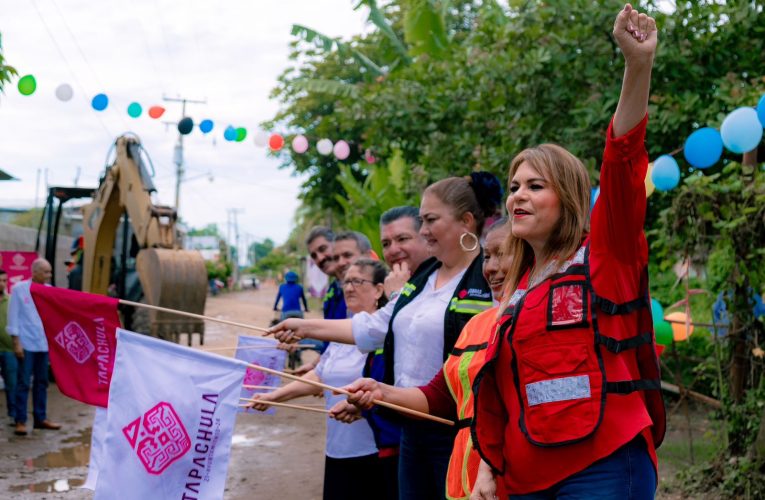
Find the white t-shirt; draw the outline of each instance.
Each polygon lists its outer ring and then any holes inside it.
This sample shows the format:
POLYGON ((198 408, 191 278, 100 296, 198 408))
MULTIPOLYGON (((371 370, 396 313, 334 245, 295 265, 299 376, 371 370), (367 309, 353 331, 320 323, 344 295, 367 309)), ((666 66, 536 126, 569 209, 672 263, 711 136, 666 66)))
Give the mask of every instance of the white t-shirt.
MULTIPOLYGON (((373 433, 366 419, 361 419, 349 424, 342 423, 328 417, 327 424, 325 454, 332 458, 349 458, 370 455, 378 452, 375 442, 373 433)), ((342 387, 349 384, 362 376, 362 371, 367 355, 361 352, 353 345, 330 342, 314 371, 325 384, 337 387, 342 387)), ((327 410, 338 402, 345 399, 345 395, 334 395, 329 391, 324 391, 327 410)))
MULTIPOLYGON (((435 286, 437 271, 430 275, 422 291, 408 304, 400 310, 393 321, 394 343, 394 371, 395 385, 401 387, 425 386, 443 366, 444 330, 444 317, 452 297, 466 270, 463 270, 436 291, 435 286)), ((385 337, 393 310, 394 303, 390 303, 373 314, 363 313, 356 314, 352 321, 352 330, 358 349, 369 352, 383 347, 385 337)))

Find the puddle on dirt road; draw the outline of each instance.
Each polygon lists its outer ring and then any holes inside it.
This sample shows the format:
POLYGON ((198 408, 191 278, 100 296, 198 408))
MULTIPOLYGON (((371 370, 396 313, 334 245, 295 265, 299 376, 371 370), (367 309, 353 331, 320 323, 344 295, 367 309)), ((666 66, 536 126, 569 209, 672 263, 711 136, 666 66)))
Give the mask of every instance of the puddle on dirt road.
POLYGON ((69 468, 74 467, 87 466, 89 461, 90 451, 91 431, 88 429, 75 436, 70 437, 62 440, 62 444, 75 444, 75 446, 70 446, 46 453, 37 457, 25 460, 25 464, 28 469, 61 468, 69 468))
POLYGON ((256 445, 270 447, 278 447, 282 445, 281 441, 274 438, 285 431, 279 428, 267 428, 258 430, 257 434, 253 435, 244 434, 244 433, 232 435, 232 447, 250 447, 256 445))
POLYGON ((32 492, 50 493, 57 492, 65 492, 82 485, 86 482, 82 479, 56 479, 58 480, 48 481, 27 485, 23 485, 11 486, 9 490, 12 492, 23 492, 27 491, 32 492))

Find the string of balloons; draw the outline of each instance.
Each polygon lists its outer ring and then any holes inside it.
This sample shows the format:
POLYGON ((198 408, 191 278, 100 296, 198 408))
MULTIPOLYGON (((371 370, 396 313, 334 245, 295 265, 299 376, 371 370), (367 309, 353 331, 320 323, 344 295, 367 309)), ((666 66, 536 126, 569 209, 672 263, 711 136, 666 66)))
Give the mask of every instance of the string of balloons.
MULTIPOLYGON (((700 128, 688 136, 682 149, 686 161, 694 168, 704 170, 716 164, 721 157, 724 148, 736 154, 741 154, 755 149, 762 139, 765 122, 765 95, 762 95, 756 107, 741 107, 728 114, 723 121, 719 130, 711 127, 700 128)), ((647 197, 655 190, 667 191, 675 188, 680 183, 680 167, 672 154, 663 154, 651 163, 645 180, 647 197)), ((315 143, 319 154, 326 156, 333 154, 339 160, 346 160, 350 155, 351 149, 348 142, 340 140, 334 143, 329 138, 322 138, 315 143)), ((267 146, 274 152, 280 151, 285 145, 284 135, 261 130, 254 134, 253 141, 259 147, 267 146)), ((231 142, 243 142, 248 134, 247 128, 228 125, 223 132, 224 140, 231 142)), ((35 77, 30 74, 20 78, 17 85, 20 93, 26 96, 33 94, 38 86, 35 77)), ((306 153, 311 145, 305 135, 295 135, 291 142, 291 149, 298 154, 306 153)), ((91 99, 91 107, 100 113, 109 107, 109 97, 100 92, 91 99)), ((56 87, 55 94, 58 99, 65 102, 73 98, 73 88, 65 83, 56 87)), ((192 118, 184 117, 177 123, 179 133, 186 135, 192 132, 195 124, 192 118)), ((130 118, 139 118, 143 113, 143 107, 137 102, 131 102, 126 109, 130 118)), ((212 119, 204 119, 197 125, 202 134, 209 134, 216 126, 212 119)), ((150 106, 147 113, 150 118, 157 119, 164 114, 165 108, 158 105, 150 106)), ((369 148, 364 151, 364 158, 369 164, 377 161, 369 148)), ((593 204, 599 193, 599 187, 593 191, 593 204)))
MULTIPOLYGON (((332 155, 339 160, 345 160, 350 156, 351 146, 346 140, 339 140, 335 142, 328 138, 322 138, 316 142, 316 149, 318 153, 324 156, 332 155)), ((285 138, 282 134, 259 130, 253 136, 253 141, 257 147, 268 147, 272 152, 277 152, 283 149, 286 143, 285 138)), ((236 127, 229 124, 223 131, 223 138, 230 142, 243 142, 249 133, 245 127, 236 127)), ((27 96, 34 94, 37 88, 37 82, 34 75, 28 74, 18 80, 17 87, 20 94, 27 96)), ((293 151, 298 154, 303 154, 307 152, 310 146, 308 138, 300 134, 293 137, 290 144, 293 151)), ((104 112, 110 105, 109 97, 103 93, 99 93, 91 99, 91 108, 98 112, 104 112)), ((70 101, 74 94, 71 84, 63 83, 56 87, 55 96, 62 102, 70 101)), ((187 135, 193 132, 195 125, 194 120, 190 117, 184 117, 178 122, 177 127, 180 134, 187 135)), ((144 112, 143 106, 137 102, 130 102, 127 108, 127 114, 132 118, 140 118, 144 112)), ((202 134, 207 134, 213 131, 216 125, 212 119, 207 118, 200 121, 196 126, 202 134)), ((149 107, 146 114, 153 119, 158 119, 163 116, 166 110, 163 106, 154 105, 149 107)), ((366 162, 372 164, 377 161, 370 148, 366 148, 363 155, 366 162)))

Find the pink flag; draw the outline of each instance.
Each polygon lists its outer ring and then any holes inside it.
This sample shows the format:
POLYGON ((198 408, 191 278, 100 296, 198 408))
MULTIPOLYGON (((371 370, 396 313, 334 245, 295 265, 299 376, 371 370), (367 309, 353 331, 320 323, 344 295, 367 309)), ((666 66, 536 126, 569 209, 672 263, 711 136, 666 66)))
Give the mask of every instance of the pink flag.
POLYGON ((33 283, 30 290, 39 315, 42 320, 48 342, 51 367, 61 392, 69 397, 87 404, 106 407, 115 357, 116 341, 115 331, 120 325, 117 309, 118 299, 66 289, 38 285, 33 283))

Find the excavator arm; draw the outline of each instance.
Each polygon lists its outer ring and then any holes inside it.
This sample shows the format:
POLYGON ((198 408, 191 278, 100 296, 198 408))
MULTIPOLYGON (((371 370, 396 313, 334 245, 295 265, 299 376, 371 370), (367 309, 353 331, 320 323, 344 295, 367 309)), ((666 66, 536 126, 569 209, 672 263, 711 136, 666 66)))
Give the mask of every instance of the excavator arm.
MULTIPOLYGON (((153 204, 151 194, 155 189, 142 158, 140 142, 135 137, 121 136, 116 140, 116 157, 113 164, 108 166, 92 202, 83 208, 84 249, 83 268, 83 290, 105 295, 111 282, 112 258, 117 231, 123 214, 127 214, 140 250, 136 258, 136 266, 146 302, 152 305, 203 315, 207 286, 207 273, 203 259, 198 252, 181 250, 175 225, 177 216, 175 209, 153 204)), ((151 310, 149 317, 151 334, 160 337, 176 337, 181 333, 189 333, 189 343, 192 333, 199 333, 203 339, 204 325, 202 321, 151 310)))

